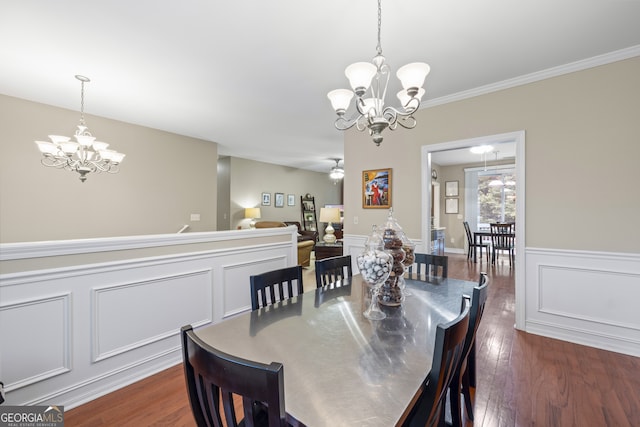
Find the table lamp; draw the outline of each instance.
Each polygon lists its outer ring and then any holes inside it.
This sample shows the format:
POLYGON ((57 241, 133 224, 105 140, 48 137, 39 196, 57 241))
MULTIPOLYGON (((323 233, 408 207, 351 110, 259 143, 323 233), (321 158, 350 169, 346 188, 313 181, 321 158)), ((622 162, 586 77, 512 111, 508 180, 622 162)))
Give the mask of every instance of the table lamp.
POLYGON ((257 219, 261 218, 261 215, 260 208, 245 208, 245 213, 244 217, 248 219, 251 219, 250 224, 249 223, 251 229, 255 228, 255 219, 257 219))
POLYGON ((340 222, 340 208, 321 208, 320 213, 320 217, 319 222, 327 222, 327 225, 323 239, 325 243, 331 244, 336 242, 336 237, 334 234, 335 231, 332 226, 332 223, 336 223, 340 222))

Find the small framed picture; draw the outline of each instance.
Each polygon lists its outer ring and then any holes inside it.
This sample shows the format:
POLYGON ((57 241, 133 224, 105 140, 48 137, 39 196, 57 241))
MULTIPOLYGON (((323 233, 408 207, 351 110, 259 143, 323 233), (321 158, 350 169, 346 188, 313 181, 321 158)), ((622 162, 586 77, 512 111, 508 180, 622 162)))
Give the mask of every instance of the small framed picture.
POLYGON ((458 181, 446 181, 445 184, 445 196, 448 197, 457 197, 459 196, 459 192, 458 181))
POLYGON ((445 199, 445 213, 448 214, 457 214, 459 210, 459 203, 458 205, 459 200, 456 198, 453 198, 449 199, 445 199))
POLYGON ((275 201, 274 205, 276 208, 280 208, 284 207, 284 193, 275 193, 275 201))
POLYGON ((270 206, 271 204, 271 195, 272 194, 263 192, 262 195, 262 205, 265 206, 270 206))
POLYGON ((287 197, 287 206, 295 206, 295 195, 293 194, 288 194, 287 197))
POLYGON ((391 193, 392 189, 391 185, 392 171, 391 167, 386 169, 370 170, 363 171, 362 186, 362 207, 366 209, 377 208, 387 209, 391 207, 391 193))

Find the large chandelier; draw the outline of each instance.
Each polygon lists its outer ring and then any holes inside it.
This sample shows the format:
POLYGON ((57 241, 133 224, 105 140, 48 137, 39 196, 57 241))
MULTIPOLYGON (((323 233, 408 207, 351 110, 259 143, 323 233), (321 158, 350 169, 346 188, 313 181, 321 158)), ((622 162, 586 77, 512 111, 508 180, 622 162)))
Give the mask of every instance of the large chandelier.
POLYGON ((81 81, 81 111, 80 122, 74 136, 77 142, 71 141, 70 137, 55 135, 49 135, 51 142, 45 141, 35 141, 42 155, 41 163, 46 166, 58 168, 76 172, 80 174, 79 180, 86 182, 88 172, 98 172, 118 173, 119 165, 125 156, 124 154, 108 149, 109 144, 95 140, 96 138, 92 136, 84 122, 84 84, 91 80, 86 77, 77 74, 75 78, 81 81))
POLYGON ((396 74, 402 85, 403 89, 397 95, 400 101, 400 110, 384 104, 390 74, 390 70, 382 53, 380 38, 381 28, 381 0, 378 0, 378 26, 377 55, 373 58, 372 63, 358 62, 350 65, 344 70, 353 90, 339 89, 331 91, 327 95, 338 116, 335 122, 336 129, 347 130, 354 126, 360 131, 368 129, 374 143, 379 146, 383 139, 381 132, 387 128, 391 130, 396 129, 398 124, 405 128, 410 129, 415 128, 416 121, 412 114, 419 108, 421 99, 425 92, 422 86, 430 68, 428 64, 420 62, 407 64, 399 69, 396 74), (350 119, 344 116, 351 103, 354 93, 356 97, 355 104, 356 111, 350 119), (364 97, 370 87, 370 97, 364 97))

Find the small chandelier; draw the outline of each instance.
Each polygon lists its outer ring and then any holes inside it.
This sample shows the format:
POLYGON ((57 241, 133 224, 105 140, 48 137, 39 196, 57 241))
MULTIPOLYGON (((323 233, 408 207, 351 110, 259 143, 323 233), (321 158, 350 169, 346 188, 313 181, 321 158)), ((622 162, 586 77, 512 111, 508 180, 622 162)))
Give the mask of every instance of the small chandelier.
POLYGON ((51 142, 45 141, 35 141, 42 155, 41 163, 45 166, 74 171, 80 174, 79 180, 86 182, 88 172, 102 172, 115 173, 119 172, 119 164, 126 155, 107 148, 109 144, 95 140, 96 138, 92 136, 84 122, 84 84, 91 80, 86 77, 77 74, 75 78, 81 82, 81 111, 80 122, 74 135, 77 142, 71 141, 70 137, 55 135, 49 135, 51 142))
POLYGON ((338 117, 335 122, 335 127, 339 130, 347 130, 355 125, 358 130, 362 131, 367 128, 375 143, 378 147, 383 139, 381 132, 387 128, 394 131, 399 123, 404 128, 410 129, 415 128, 416 121, 412 114, 419 108, 421 99, 425 92, 422 86, 426 77, 430 71, 430 65, 420 62, 407 64, 399 69, 396 74, 404 89, 397 94, 402 109, 384 105, 387 87, 389 82, 390 70, 382 53, 380 38, 381 28, 381 0, 378 0, 378 26, 377 55, 373 58, 372 63, 360 62, 349 65, 345 70, 345 74, 348 78, 353 91, 346 89, 336 89, 327 94, 338 117), (355 103, 356 111, 350 119, 345 117, 346 110, 350 106, 354 93, 357 97, 355 103), (371 97, 365 98, 366 91, 371 87, 371 97))
POLYGON ((336 164, 331 170, 329 174, 330 178, 336 183, 340 180, 344 178, 344 169, 339 166, 339 163, 341 159, 333 159, 336 163, 336 164))

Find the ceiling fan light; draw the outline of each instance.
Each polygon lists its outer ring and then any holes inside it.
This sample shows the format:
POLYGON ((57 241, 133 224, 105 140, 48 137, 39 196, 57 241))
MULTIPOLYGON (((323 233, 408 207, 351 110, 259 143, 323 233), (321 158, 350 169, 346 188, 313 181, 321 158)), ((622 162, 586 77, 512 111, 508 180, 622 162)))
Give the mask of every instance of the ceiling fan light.
POLYGON ((344 113, 349 106, 350 102, 354 95, 352 91, 345 89, 335 89, 337 90, 330 91, 327 96, 331 102, 332 106, 337 113, 344 113))
POLYGON ((373 78, 377 71, 377 68, 372 63, 362 62, 358 62, 348 66, 345 70, 345 76, 349 79, 351 87, 358 96, 362 96, 370 86, 373 78))
POLYGON ((423 86, 426 77, 430 71, 430 67, 428 64, 421 62, 416 62, 405 65, 398 70, 396 74, 404 89, 419 88, 423 86))
POLYGON ((334 167, 331 171, 330 174, 330 178, 336 180, 338 180, 344 178, 344 171, 343 169, 338 167, 334 167))

